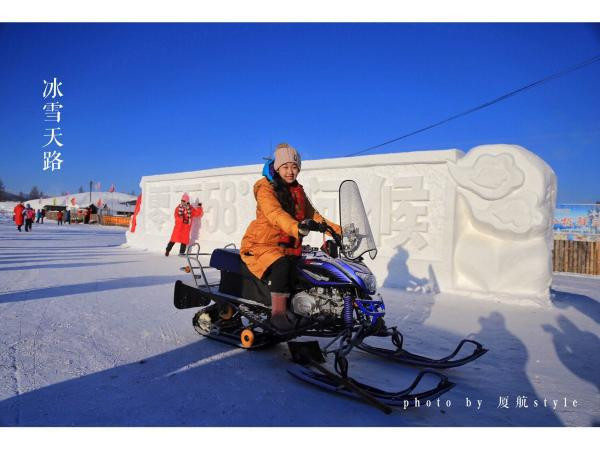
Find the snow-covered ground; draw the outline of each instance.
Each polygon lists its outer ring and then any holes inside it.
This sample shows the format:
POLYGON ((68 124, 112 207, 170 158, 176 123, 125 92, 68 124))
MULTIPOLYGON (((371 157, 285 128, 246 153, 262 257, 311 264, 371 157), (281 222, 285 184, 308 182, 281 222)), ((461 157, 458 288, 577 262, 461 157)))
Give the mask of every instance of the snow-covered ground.
MULTIPOLYGON (((518 304, 444 295, 415 294, 392 289, 381 289, 387 310, 386 322, 399 324, 406 337, 407 349, 438 357, 449 352, 464 335, 480 340, 491 351, 469 365, 445 371, 457 386, 432 405, 386 415, 365 404, 326 392, 292 378, 286 371, 289 355, 286 344, 259 351, 247 351, 199 337, 190 323, 195 310, 177 310, 171 305, 174 280, 190 277, 178 269, 186 260, 126 248, 123 228, 77 225, 34 224, 32 233, 18 233, 6 214, 0 221, 0 426, 103 425, 318 426, 587 426, 600 423, 600 323, 600 278, 555 274, 552 305, 518 304), (528 408, 517 408, 517 396, 526 397, 528 408), (500 397, 508 397, 507 408, 499 407, 500 397)), ((418 370, 357 352, 350 355, 350 371, 355 378, 390 389, 401 389, 418 370)))

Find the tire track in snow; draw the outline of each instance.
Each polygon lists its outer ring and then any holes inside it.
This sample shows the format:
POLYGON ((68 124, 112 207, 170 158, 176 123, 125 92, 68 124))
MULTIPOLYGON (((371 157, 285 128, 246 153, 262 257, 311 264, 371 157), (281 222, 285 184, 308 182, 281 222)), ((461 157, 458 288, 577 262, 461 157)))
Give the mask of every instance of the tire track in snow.
POLYGON ((160 327, 161 333, 161 337, 164 343, 165 342, 172 342, 179 343, 179 339, 178 336, 176 329, 171 325, 170 324, 166 324, 163 328, 162 324, 160 327))
MULTIPOLYGON (((92 349, 97 355, 102 356, 110 364, 110 368, 116 367, 126 361, 119 352, 119 350, 113 351, 109 348, 111 346, 107 344, 103 346, 99 344, 95 337, 94 338, 94 333, 89 333, 88 337, 91 343, 92 349)), ((108 367, 101 363, 98 359, 94 358, 93 363, 95 363, 93 370, 103 370, 108 367)))
POLYGON ((49 307, 53 300, 52 299, 48 299, 44 308, 40 319, 37 326, 34 334, 32 347, 33 353, 33 371, 32 380, 33 388, 37 390, 37 383, 36 379, 37 369, 37 343, 42 333, 42 326, 46 321, 46 313, 49 307))
POLYGON ((162 325, 159 325, 159 328, 161 340, 162 342, 166 342, 168 341, 168 337, 166 334, 164 329, 162 325))
POLYGON ((8 353, 9 360, 11 375, 10 373, 10 378, 12 382, 11 389, 14 395, 16 400, 15 408, 14 425, 20 425, 21 419, 21 414, 20 395, 22 394, 21 379, 19 367, 17 363, 17 357, 16 355, 18 342, 9 346, 8 353))
MULTIPOLYGON (((19 329, 18 338, 16 342, 8 346, 8 355, 10 375, 11 384, 10 388, 15 397, 14 414, 14 425, 20 425, 21 421, 21 407, 20 396, 24 391, 22 385, 20 365, 17 355, 17 348, 22 341, 22 320, 23 314, 18 315, 19 325, 19 329)), ((25 305, 21 303, 21 313, 23 312, 25 305)))
POLYGON ((247 350, 243 348, 238 348, 207 357, 192 363, 187 364, 184 366, 168 373, 163 376, 165 378, 173 376, 186 371, 192 369, 202 366, 234 356, 247 352, 247 350))

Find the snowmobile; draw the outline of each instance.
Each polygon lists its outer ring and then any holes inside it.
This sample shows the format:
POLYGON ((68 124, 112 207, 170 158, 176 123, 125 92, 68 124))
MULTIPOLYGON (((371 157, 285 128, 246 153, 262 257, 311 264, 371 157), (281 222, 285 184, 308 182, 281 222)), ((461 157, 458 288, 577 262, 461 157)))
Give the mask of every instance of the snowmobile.
POLYGON ((288 373, 316 386, 365 401, 387 413, 392 411, 391 407, 413 406, 418 402, 435 399, 455 386, 446 376, 429 369, 443 369, 460 366, 481 357, 487 350, 478 342, 464 338, 446 358, 434 359, 412 353, 403 348, 403 335, 395 326, 389 327, 384 323, 385 305, 377 290, 376 279, 365 263, 364 256, 376 257, 377 250, 358 187, 354 181, 346 180, 341 183, 339 190, 339 203, 341 236, 325 223, 311 222, 311 230, 329 234, 333 239, 326 240, 321 248, 305 246, 296 266, 295 288, 290 298, 290 318, 296 326, 290 332, 281 332, 270 324, 270 293, 267 285, 252 274, 241 260, 239 252, 232 243, 211 253, 201 253, 199 244, 188 247, 187 258, 188 265, 181 269, 193 275, 194 287, 177 280, 175 285, 174 304, 179 309, 200 307, 193 319, 193 326, 200 335, 247 349, 255 349, 281 342, 287 342, 293 361, 288 373), (428 368, 421 371, 407 388, 398 392, 389 392, 360 382, 348 376, 348 354, 355 349, 380 356, 388 360, 428 368), (373 347, 365 342, 366 337, 389 338, 394 348, 373 347), (318 341, 294 341, 302 335, 330 339, 322 349, 318 341), (210 283, 206 273, 211 269, 220 271, 220 282, 210 283), (323 365, 328 355, 333 355, 335 373, 323 365), (429 389, 418 388, 425 377, 429 378, 429 389), (200 257, 210 257, 209 265, 203 265, 200 257), (471 353, 464 356, 463 348, 473 346, 471 353))

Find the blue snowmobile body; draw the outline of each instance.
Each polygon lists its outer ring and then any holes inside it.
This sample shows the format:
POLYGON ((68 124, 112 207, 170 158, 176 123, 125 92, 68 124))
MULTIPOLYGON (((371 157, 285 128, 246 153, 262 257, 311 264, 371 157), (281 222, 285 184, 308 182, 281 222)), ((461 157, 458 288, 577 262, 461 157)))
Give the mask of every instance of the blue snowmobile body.
POLYGON ((376 294, 376 278, 364 261, 365 254, 375 259, 377 251, 357 185, 354 181, 346 180, 340 186, 340 221, 343 231, 341 237, 330 227, 322 227, 333 237, 320 248, 305 246, 296 266, 295 288, 290 299, 290 318, 296 323, 293 331, 282 333, 270 324, 270 293, 266 284, 251 273, 242 261, 238 250, 231 246, 214 250, 211 254, 193 253, 193 246, 188 249, 188 265, 186 270, 194 276, 195 287, 176 281, 174 303, 178 309, 200 307, 193 320, 194 327, 201 335, 245 348, 252 349, 287 340, 295 364, 288 371, 296 377, 320 387, 364 400, 389 414, 391 406, 400 406, 438 397, 454 386, 446 376, 430 370, 422 371, 408 388, 398 392, 387 392, 358 382, 349 377, 347 356, 354 348, 398 362, 430 368, 446 368, 459 366, 478 358, 487 351, 480 343, 464 339, 449 356, 439 359, 432 359, 403 350, 403 337, 396 327, 387 327, 384 320, 385 312, 384 300, 376 294), (370 346, 363 341, 370 336, 391 338, 393 349, 370 346), (413 392, 424 377, 434 378, 438 383, 430 389, 419 392, 413 392), (292 341, 301 336, 332 338, 322 349, 317 341, 292 341), (209 268, 219 270, 220 276, 219 283, 209 284, 206 273, 209 268), (325 368, 323 364, 328 354, 334 354, 335 373, 325 368), (474 345, 474 350, 466 356, 456 357, 466 345, 474 345), (200 263, 200 256, 210 257, 209 266, 200 263))

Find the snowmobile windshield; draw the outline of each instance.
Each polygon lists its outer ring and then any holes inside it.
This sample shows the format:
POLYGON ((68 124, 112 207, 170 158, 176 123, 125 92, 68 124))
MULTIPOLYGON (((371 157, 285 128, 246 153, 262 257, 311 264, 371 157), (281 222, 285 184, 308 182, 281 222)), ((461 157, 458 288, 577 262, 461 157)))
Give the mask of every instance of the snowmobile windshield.
POLYGON ((367 252, 372 259, 376 258, 377 250, 367 216, 357 184, 352 180, 346 180, 341 183, 339 190, 340 214, 340 224, 342 228, 342 250, 348 259, 357 259, 367 252))

